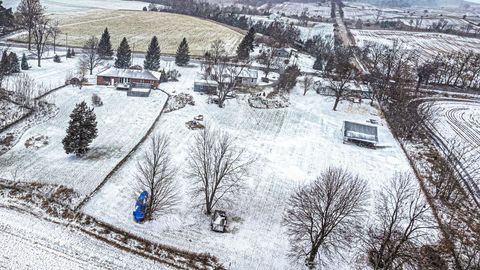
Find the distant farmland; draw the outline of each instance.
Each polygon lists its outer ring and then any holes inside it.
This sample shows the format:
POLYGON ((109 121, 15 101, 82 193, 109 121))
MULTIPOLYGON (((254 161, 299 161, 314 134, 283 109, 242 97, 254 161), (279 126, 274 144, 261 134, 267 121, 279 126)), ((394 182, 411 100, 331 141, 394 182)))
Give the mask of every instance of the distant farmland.
POLYGON ((58 39, 58 44, 65 45, 65 33, 68 33, 68 45, 78 47, 82 46, 87 38, 92 35, 96 35, 99 38, 105 27, 108 27, 111 36, 112 46, 116 49, 122 38, 126 37, 132 49, 136 51, 146 51, 149 42, 154 34, 158 37, 162 52, 168 54, 174 54, 182 38, 186 37, 189 43, 191 55, 203 55, 205 51, 209 48, 211 42, 217 39, 225 41, 228 50, 233 53, 243 36, 242 34, 225 26, 209 21, 193 17, 170 13, 118 10, 94 10, 92 11, 75 13, 67 15, 54 15, 54 18, 59 20, 62 33, 58 39))

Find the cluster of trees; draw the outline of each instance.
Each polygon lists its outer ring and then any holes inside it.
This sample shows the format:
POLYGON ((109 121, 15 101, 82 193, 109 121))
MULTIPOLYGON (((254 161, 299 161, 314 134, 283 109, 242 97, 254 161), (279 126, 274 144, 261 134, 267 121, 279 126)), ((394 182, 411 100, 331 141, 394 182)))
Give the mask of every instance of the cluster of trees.
POLYGON ((264 13, 257 10, 246 7, 240 8, 233 6, 222 6, 206 2, 200 2, 193 0, 183 0, 179 1, 163 0, 155 0, 152 2, 166 6, 168 6, 163 11, 189 15, 208 19, 223 23, 246 30, 254 28, 256 32, 273 37, 283 44, 294 44, 294 42, 300 40, 300 30, 291 23, 287 23, 276 21, 269 23, 261 21, 254 21, 242 14, 263 15, 268 15, 268 13, 264 13))
POLYGON ((15 26, 15 22, 13 12, 11 8, 8 8, 8 9, 4 7, 2 1, 0 1, 0 34, 3 34, 9 31, 14 29, 15 26))
MULTIPOLYGON (((192 195, 199 200, 199 205, 203 207, 207 215, 212 214, 217 205, 228 203, 242 189, 248 169, 254 160, 249 158, 245 150, 237 145, 236 141, 230 134, 220 131, 207 128, 195 136, 194 142, 189 147, 186 172, 193 185, 192 195)), ((135 187, 136 192, 140 193, 144 191, 149 192, 149 198, 146 205, 146 220, 150 220, 161 214, 172 210, 179 202, 178 186, 176 179, 178 169, 173 163, 170 148, 170 140, 168 136, 158 134, 151 137, 149 147, 137 164, 137 169, 135 187)))
POLYGON ((418 85, 422 83, 426 84, 441 85, 445 85, 453 87, 476 89, 480 89, 480 53, 476 53, 472 51, 457 51, 459 52, 441 53, 436 55, 433 59, 429 59, 424 63, 419 64, 417 69, 418 85))
MULTIPOLYGON (((291 255, 295 258, 304 259, 306 263, 311 269, 315 269, 315 265, 356 246, 360 246, 360 257, 365 258, 362 267, 374 269, 446 269, 444 268, 434 268, 431 261, 425 259, 421 250, 431 245, 432 219, 429 208, 420 191, 414 184, 416 179, 407 174, 397 174, 384 184, 376 194, 374 219, 366 225, 366 219, 370 196, 366 181, 340 168, 330 167, 323 172, 311 183, 298 189, 289 199, 283 221, 291 241, 291 255)), ((437 255, 439 261, 434 263, 441 263, 442 259, 437 255)))

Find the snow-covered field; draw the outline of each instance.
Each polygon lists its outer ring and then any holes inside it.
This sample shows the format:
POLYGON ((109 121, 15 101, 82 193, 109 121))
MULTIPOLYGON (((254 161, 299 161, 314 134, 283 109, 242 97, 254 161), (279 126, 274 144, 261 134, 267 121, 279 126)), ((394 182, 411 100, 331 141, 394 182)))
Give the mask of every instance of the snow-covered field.
MULTIPOLYGON (((208 252, 219 257, 221 262, 229 269, 299 269, 299 265, 291 264, 287 256, 289 244, 280 221, 286 201, 293 190, 315 178, 321 170, 331 165, 342 166, 368 180, 373 191, 397 171, 409 171, 408 162, 386 126, 378 126, 382 148, 375 150, 342 143, 342 129, 343 120, 363 122, 371 118, 381 120, 376 110, 366 104, 342 103, 338 112, 332 112, 333 99, 312 92, 303 97, 298 87, 291 96, 291 107, 284 109, 262 110, 248 107, 245 97, 229 100, 225 109, 206 103, 207 97, 193 92, 191 88, 191 78, 183 75, 180 82, 163 84, 162 89, 178 92, 183 91, 195 96, 196 105, 163 115, 160 123, 155 130, 169 135, 172 141, 172 153, 180 171, 177 180, 183 195, 182 202, 174 213, 163 216, 154 221, 139 225, 133 222, 131 215, 134 204, 132 175, 135 171, 136 162, 144 150, 144 146, 123 166, 83 209, 87 213, 106 222, 155 241, 194 251, 208 252), (199 114, 204 114, 207 125, 226 131, 233 135, 257 161, 251 169, 244 192, 236 199, 234 204, 222 206, 232 218, 231 233, 219 234, 210 231, 208 219, 196 205, 199 201, 192 201, 189 193, 191 180, 185 177, 184 173, 187 150, 197 132, 188 130, 184 123, 199 114)), ((352 265, 351 261, 344 262, 340 259, 336 264, 345 266, 352 265)), ((182 74, 187 74, 185 70, 181 70, 182 74)))
POLYGON ((357 45, 362 46, 366 42, 371 42, 383 44, 392 46, 391 45, 395 39, 400 42, 408 49, 417 50, 423 59, 427 59, 432 57, 439 53, 445 53, 455 51, 461 51, 465 52, 471 50, 476 52, 480 52, 480 39, 464 37, 453 35, 437 33, 427 33, 385 30, 351 30, 351 33, 354 35, 357 45))
MULTIPOLYGON (((438 101, 434 103, 434 108, 436 111, 437 118, 434 124, 435 129, 439 131, 438 135, 445 141, 448 146, 457 146, 456 151, 463 151, 457 147, 465 148, 465 154, 464 158, 478 161, 480 157, 480 103, 464 102, 438 101)), ((480 188, 480 165, 468 165, 472 162, 465 162, 464 166, 470 166, 466 168, 474 179, 477 179, 476 183, 477 188, 480 188)))
POLYGON ((321 16, 326 18, 330 18, 331 6, 321 6, 315 3, 310 3, 290 2, 286 1, 283 3, 275 4, 270 8, 270 12, 273 13, 284 14, 288 16, 295 15, 300 16, 303 11, 307 11, 308 15, 313 16, 321 16))
POLYGON ((19 270, 36 269, 61 269, 66 270, 91 269, 170 269, 155 262, 115 248, 103 242, 90 237, 82 233, 68 229, 62 225, 58 225, 38 218, 28 214, 6 209, 0 207, 0 241, 2 245, 0 253, 0 269, 15 269, 19 270))
POLYGON ((153 92, 152 96, 148 98, 127 97, 125 92, 117 91, 111 88, 96 86, 88 86, 81 89, 70 87, 63 88, 49 96, 49 101, 55 103, 59 109, 58 115, 44 123, 33 127, 26 132, 12 149, 0 157, 0 177, 12 180, 14 174, 17 181, 35 181, 65 185, 73 188, 83 196, 94 190, 97 186, 110 171, 138 142, 150 127, 161 110, 166 100, 166 95, 159 91, 153 92), (61 141, 65 135, 65 131, 68 125, 69 116, 75 105, 85 100, 90 105, 92 93, 97 93, 102 99, 105 105, 95 108, 98 125, 98 136, 91 145, 91 150, 85 157, 81 158, 65 154, 61 141), (49 136, 48 144, 38 149, 26 148, 24 142, 32 136, 49 136))
MULTIPOLYGON (((83 11, 96 8, 109 9, 126 9, 141 10, 143 7, 148 5, 148 3, 137 1, 115 0, 110 0, 106 1, 100 0, 83 0, 79 1, 63 0, 41 0, 42 5, 46 7, 48 13, 53 13, 68 12, 83 11)), ((8 8, 16 9, 20 1, 21 0, 9 0, 7 1, 3 1, 3 5, 8 8)))

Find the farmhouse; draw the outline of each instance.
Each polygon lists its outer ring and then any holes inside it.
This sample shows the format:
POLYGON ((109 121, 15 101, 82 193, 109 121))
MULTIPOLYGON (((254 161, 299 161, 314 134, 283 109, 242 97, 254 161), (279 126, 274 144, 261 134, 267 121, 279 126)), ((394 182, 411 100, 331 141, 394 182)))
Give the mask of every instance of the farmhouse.
POLYGON ((194 83, 194 91, 197 92, 203 92, 209 94, 217 94, 218 84, 216 81, 210 80, 196 80, 194 83))
POLYGON ((161 73, 147 70, 127 69, 122 69, 111 67, 97 75, 97 85, 114 85, 123 84, 127 88, 135 87, 140 88, 151 88, 155 89, 158 88, 160 81, 160 74, 161 73))
POLYGON ((257 85, 258 77, 258 72, 257 70, 245 69, 241 71, 239 75, 236 76, 236 78, 237 84, 245 86, 253 86, 257 85))
POLYGON ((378 143, 378 130, 376 126, 367 125, 353 122, 345 121, 343 128, 343 139, 344 143, 349 142, 375 147, 378 143))

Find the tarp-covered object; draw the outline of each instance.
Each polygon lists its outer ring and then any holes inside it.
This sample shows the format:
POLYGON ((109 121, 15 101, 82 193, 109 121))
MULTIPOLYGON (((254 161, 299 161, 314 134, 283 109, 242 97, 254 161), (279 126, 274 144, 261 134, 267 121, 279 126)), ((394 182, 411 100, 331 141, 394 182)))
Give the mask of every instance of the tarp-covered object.
POLYGON ((144 191, 143 191, 137 200, 135 207, 135 212, 134 210, 133 215, 134 217, 136 222, 140 222, 144 220, 146 207, 148 196, 148 192, 144 191))

